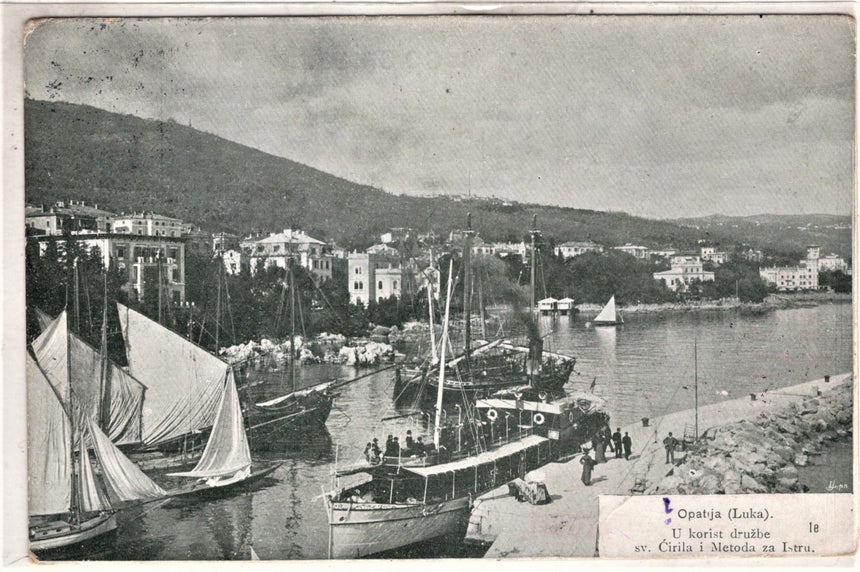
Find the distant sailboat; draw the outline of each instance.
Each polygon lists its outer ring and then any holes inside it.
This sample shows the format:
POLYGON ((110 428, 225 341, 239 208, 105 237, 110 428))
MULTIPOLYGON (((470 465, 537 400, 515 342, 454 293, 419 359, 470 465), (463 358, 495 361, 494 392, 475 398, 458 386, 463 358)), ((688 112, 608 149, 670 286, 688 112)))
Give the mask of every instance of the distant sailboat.
POLYGON ((617 310, 615 302, 615 296, 613 295, 598 315, 592 322, 593 325, 598 326, 620 325, 624 323, 623 318, 617 310))

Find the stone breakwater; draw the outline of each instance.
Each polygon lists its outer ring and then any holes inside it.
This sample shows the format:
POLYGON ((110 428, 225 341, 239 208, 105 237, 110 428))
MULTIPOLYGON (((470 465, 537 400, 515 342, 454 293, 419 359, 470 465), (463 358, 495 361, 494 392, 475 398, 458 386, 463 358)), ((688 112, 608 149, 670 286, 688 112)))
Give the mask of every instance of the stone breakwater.
MULTIPOLYGON (((366 339, 348 339, 341 335, 323 333, 310 340, 306 340, 300 336, 295 336, 293 343, 299 364, 328 363, 362 366, 376 365, 384 360, 394 359, 394 350, 390 344, 366 339)), ((258 371, 269 369, 276 369, 289 363, 291 345, 289 339, 281 341, 263 338, 260 342, 253 341, 233 346, 222 348, 219 353, 222 358, 234 365, 247 365, 258 371)))
POLYGON ((708 430, 699 444, 689 449, 683 461, 655 486, 651 494, 701 494, 784 493, 803 492, 803 485, 798 479, 798 467, 815 465, 822 448, 832 441, 851 439, 853 419, 853 381, 847 381, 823 395, 785 403, 773 403, 752 420, 743 420, 708 430))

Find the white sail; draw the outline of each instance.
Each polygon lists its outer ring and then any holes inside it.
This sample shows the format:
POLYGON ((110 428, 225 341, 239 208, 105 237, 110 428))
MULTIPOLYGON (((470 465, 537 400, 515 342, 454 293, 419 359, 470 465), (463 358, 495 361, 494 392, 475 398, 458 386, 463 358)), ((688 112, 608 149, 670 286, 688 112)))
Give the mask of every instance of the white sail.
POLYGON ((228 364, 188 340, 141 314, 121 304, 117 304, 131 374, 145 384, 147 389, 143 410, 143 442, 149 445, 157 444, 175 437, 212 426, 229 368, 228 364))
POLYGON ((49 314, 38 308, 34 308, 36 317, 41 331, 46 330, 50 325, 54 319, 49 314))
POLYGON ((102 469, 102 476, 111 502, 120 502, 156 498, 165 496, 166 492, 148 477, 116 447, 108 436, 98 428, 94 421, 89 420, 88 427, 93 443, 93 447, 102 469))
POLYGON ((28 353, 26 357, 26 366, 25 373, 27 389, 28 451, 28 475, 29 515, 46 515, 68 512, 71 502, 72 474, 71 461, 71 430, 70 421, 50 382, 33 357, 28 353))
POLYGON ((72 410, 76 417, 76 424, 83 425, 87 419, 98 420, 100 409, 105 401, 109 403, 110 411, 107 417, 107 434, 115 442, 120 444, 140 442, 141 438, 141 416, 145 387, 141 382, 109 360, 105 385, 108 395, 103 401, 101 382, 101 357, 98 351, 75 334, 67 330, 67 314, 64 310, 32 344, 36 359, 65 401, 72 396, 72 410), (69 387, 69 374, 71 374, 71 391, 69 387))
POLYGON ((230 370, 222 395, 215 421, 208 442, 200 460, 192 471, 169 474, 173 476, 183 476, 201 478, 220 477, 232 475, 251 466, 251 456, 244 425, 241 407, 232 371, 230 370))
POLYGON ((111 508, 109 501, 103 495, 95 480, 92 468, 89 450, 84 446, 80 452, 80 458, 81 460, 78 473, 79 481, 78 493, 79 495, 79 508, 84 512, 93 512, 107 510, 111 508))
POLYGON ((617 314, 614 295, 613 295, 597 317, 592 321, 595 323, 615 323, 620 321, 617 314))

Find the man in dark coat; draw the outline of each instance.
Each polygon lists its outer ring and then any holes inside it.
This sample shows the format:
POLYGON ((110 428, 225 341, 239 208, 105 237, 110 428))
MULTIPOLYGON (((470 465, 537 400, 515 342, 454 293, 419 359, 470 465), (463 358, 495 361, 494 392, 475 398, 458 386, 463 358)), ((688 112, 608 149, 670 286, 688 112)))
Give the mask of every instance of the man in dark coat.
POLYGON ((623 453, 622 450, 622 436, 619 428, 617 428, 616 432, 612 435, 612 439, 614 447, 615 457, 617 458, 621 458, 623 453))
POLYGON ((588 451, 586 451, 580 460, 580 462, 583 466, 581 478, 582 481, 585 486, 590 486, 593 467, 597 464, 590 456, 588 451))
POLYGON ((674 464, 674 452, 678 442, 673 436, 672 432, 669 432, 667 437, 663 440, 663 444, 666 451, 666 464, 670 463, 674 464))
POLYGON ((413 449, 415 444, 414 441, 411 430, 407 430, 406 439, 405 441, 406 445, 406 449, 410 451, 413 449))
POLYGON ((632 445, 632 441, 628 433, 629 432, 625 432, 623 437, 622 442, 624 453, 624 458, 629 461, 629 457, 631 453, 632 445))
POLYGON ((595 458, 594 460, 595 464, 600 463, 606 463, 605 450, 607 442, 603 440, 602 436, 599 434, 592 437, 592 447, 595 452, 595 458))

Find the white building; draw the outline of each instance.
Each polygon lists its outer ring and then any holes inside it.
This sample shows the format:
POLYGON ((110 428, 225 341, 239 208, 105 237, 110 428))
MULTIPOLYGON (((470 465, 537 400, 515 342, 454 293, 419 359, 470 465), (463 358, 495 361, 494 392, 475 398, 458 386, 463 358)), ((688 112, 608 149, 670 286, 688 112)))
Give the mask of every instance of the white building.
POLYGON ((556 256, 560 256, 566 259, 590 252, 602 253, 604 249, 602 245, 587 241, 584 242, 570 241, 555 246, 554 253, 556 256))
POLYGON ((180 219, 149 212, 144 212, 139 214, 125 215, 116 215, 113 221, 113 232, 146 236, 162 236, 178 238, 193 230, 191 225, 185 223, 180 219))
POLYGON ((654 273, 652 277, 656 280, 662 280, 670 290, 683 292, 687 290, 692 283, 697 281, 701 282, 714 281, 716 273, 703 270, 703 264, 699 255, 691 254, 679 254, 672 257, 670 270, 654 273))
MULTIPOLYGON (((183 303, 185 299, 185 244, 182 238, 172 237, 92 232, 74 234, 74 240, 90 251, 96 246, 100 251, 105 267, 114 267, 121 272, 126 279, 126 284, 132 293, 142 298, 149 288, 158 288, 158 280, 161 276, 162 291, 167 298, 175 303, 183 303)), ((39 236, 30 238, 39 241, 40 253, 44 253, 50 241, 63 242, 63 238, 56 236, 39 236)))
POLYGON ((379 301, 393 297, 400 298, 405 295, 413 295, 425 287, 432 287, 434 298, 438 300, 440 288, 439 284, 441 274, 438 269, 427 266, 423 267, 413 259, 402 261, 398 251, 377 244, 364 252, 352 252, 347 256, 348 289, 351 303, 365 305, 372 301, 379 301))
POLYGON ((612 247, 614 250, 618 250, 624 252, 633 256, 638 259, 644 259, 648 258, 649 253, 649 249, 646 247, 628 243, 624 245, 612 247))
POLYGON ((729 256, 727 252, 718 250, 716 247, 701 247, 701 259, 704 261, 709 261, 716 265, 720 265, 725 263, 729 260, 729 256))
POLYGON ((820 248, 816 245, 809 245, 807 249, 807 256, 805 260, 801 260, 798 265, 794 266, 760 268, 760 278, 767 283, 774 286, 780 291, 817 290, 819 286, 818 278, 820 259, 820 248))
POLYGON ((241 248, 248 258, 252 274, 256 271, 260 260, 266 268, 274 266, 286 269, 291 259, 320 279, 330 279, 332 275, 332 267, 333 257, 328 251, 326 244, 322 241, 309 236, 302 231, 290 229, 286 229, 281 233, 272 233, 264 238, 251 237, 242 241, 241 248))
POLYGON ((831 254, 826 256, 819 258, 818 265, 819 263, 819 271, 835 271, 848 272, 848 264, 843 258, 835 254, 831 254))

